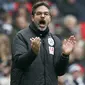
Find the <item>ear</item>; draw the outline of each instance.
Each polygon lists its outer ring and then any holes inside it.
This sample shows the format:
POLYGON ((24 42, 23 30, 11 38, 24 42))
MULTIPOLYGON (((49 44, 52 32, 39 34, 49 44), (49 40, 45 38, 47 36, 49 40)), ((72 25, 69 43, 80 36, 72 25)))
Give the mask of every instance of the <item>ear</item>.
POLYGON ((34 16, 32 14, 31 18, 33 22, 34 20, 34 16))

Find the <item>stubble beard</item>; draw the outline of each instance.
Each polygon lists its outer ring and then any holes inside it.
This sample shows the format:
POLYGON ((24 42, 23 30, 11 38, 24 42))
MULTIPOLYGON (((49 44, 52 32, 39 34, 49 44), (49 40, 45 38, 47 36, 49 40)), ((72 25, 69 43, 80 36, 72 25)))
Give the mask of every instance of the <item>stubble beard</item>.
POLYGON ((36 27, 41 31, 42 31, 46 30, 47 26, 46 26, 43 28, 39 27, 39 24, 37 23, 35 23, 36 27))

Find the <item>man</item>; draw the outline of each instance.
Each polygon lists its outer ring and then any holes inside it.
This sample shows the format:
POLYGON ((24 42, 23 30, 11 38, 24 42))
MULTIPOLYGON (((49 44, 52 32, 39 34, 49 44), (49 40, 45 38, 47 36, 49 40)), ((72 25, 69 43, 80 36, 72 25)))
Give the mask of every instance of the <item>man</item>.
POLYGON ((69 55, 73 49, 74 46, 76 41, 74 36, 71 36, 68 40, 64 40, 62 46, 58 37, 51 34, 49 32, 48 24, 50 23, 51 19, 50 10, 48 4, 47 4, 44 2, 38 2, 33 6, 32 13, 32 22, 29 26, 29 28, 21 30, 22 31, 18 32, 14 39, 13 43, 12 52, 13 56, 12 60, 13 64, 12 62, 11 82, 11 85, 57 85, 57 76, 63 75, 65 73, 68 63, 69 59, 69 55))

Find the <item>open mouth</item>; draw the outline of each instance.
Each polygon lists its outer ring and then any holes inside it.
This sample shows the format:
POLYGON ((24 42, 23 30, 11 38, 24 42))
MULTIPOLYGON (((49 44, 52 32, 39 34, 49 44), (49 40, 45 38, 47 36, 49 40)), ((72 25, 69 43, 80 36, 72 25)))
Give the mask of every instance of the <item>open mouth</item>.
POLYGON ((46 24, 45 20, 40 20, 39 25, 39 27, 44 28, 46 24))

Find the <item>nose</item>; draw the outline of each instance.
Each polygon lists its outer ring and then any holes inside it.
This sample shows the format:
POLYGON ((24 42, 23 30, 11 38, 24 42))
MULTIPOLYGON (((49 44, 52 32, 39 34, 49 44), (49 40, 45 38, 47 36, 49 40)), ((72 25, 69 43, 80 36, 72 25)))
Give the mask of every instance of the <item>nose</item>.
POLYGON ((45 17, 44 13, 42 13, 41 16, 43 19, 45 17))

